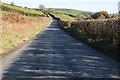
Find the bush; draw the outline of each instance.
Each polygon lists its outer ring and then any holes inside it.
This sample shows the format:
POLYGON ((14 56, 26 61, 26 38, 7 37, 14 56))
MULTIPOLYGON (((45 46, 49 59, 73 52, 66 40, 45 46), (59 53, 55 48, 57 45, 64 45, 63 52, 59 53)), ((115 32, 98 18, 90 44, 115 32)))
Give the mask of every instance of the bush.
POLYGON ((100 51, 101 51, 107 55, 117 60, 119 59, 118 56, 118 44, 120 44, 119 39, 120 41, 120 38, 118 36, 120 33, 119 29, 120 31, 119 25, 120 27, 120 19, 105 19, 107 20, 103 19, 105 20, 97 20, 77 21, 72 22, 70 23, 72 24, 68 25, 68 21, 61 21, 59 22, 60 26, 61 28, 62 26, 62 29, 66 30, 69 34, 80 40, 81 40, 100 51), (64 28, 67 26, 68 26, 70 27, 64 28))
POLYGON ((94 19, 104 19, 109 18, 109 15, 107 11, 101 11, 99 12, 98 12, 92 15, 91 17, 94 19))
POLYGON ((109 15, 107 11, 100 11, 99 13, 103 15, 107 18, 108 18, 108 14, 109 15))

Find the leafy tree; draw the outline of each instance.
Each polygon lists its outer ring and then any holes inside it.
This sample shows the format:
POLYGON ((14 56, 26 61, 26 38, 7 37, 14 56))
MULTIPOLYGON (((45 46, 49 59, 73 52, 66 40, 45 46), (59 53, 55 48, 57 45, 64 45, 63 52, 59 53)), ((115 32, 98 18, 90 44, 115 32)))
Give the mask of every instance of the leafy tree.
POLYGON ((95 19, 104 19, 109 18, 109 15, 107 11, 101 11, 99 12, 98 12, 92 15, 91 17, 95 19))
POLYGON ((27 6, 23 7, 26 8, 27 8, 27 6))
POLYGON ((118 11, 120 15, 120 0, 118 3, 118 11))
POLYGON ((107 18, 109 18, 109 15, 107 11, 100 11, 99 13, 103 15, 107 18))
POLYGON ((44 11, 45 11, 45 6, 44 5, 40 5, 39 8, 39 10, 44 11))
POLYGON ((11 2, 10 5, 14 5, 14 2, 11 2))

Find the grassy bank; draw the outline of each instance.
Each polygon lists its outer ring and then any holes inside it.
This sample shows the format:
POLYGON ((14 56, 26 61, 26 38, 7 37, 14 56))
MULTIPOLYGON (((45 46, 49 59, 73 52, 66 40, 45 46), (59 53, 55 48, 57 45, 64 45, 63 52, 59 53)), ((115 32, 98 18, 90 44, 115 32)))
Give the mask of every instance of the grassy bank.
POLYGON ((1 41, 2 39, 2 51, 0 51, 0 54, 6 54, 11 50, 18 46, 26 41, 30 40, 31 39, 40 32, 44 30, 51 22, 52 20, 51 18, 43 17, 37 17, 39 18, 35 17, 36 18, 32 17, 32 18, 27 16, 26 18, 24 15, 24 17, 18 13, 11 13, 8 15, 2 15, 2 32, 0 32, 0 36, 2 37, 1 41))
POLYGON ((74 18, 64 14, 57 13, 53 12, 55 13, 51 13, 56 17, 66 21, 75 21, 75 19, 74 18))
POLYGON ((114 59, 118 61, 119 61, 120 57, 117 55, 119 55, 118 52, 118 50, 119 52, 118 47, 120 43, 119 41, 120 39, 118 36, 120 33, 120 27, 119 29, 120 24, 119 23, 120 19, 105 19, 103 20, 90 20, 84 21, 86 20, 82 21, 73 21, 75 22, 65 21, 59 20, 59 24, 62 29, 63 29, 71 35, 76 38, 83 41, 84 42, 89 45, 98 50, 102 52, 106 55, 109 56, 114 59))

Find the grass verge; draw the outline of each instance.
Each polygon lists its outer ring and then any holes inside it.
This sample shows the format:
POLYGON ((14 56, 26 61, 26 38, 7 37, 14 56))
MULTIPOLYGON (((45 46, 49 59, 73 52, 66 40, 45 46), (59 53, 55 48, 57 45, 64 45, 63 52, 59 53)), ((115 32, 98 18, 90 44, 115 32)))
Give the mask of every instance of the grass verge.
POLYGON ((6 54, 10 51, 16 47, 17 47, 21 44, 31 39, 35 36, 40 32, 44 30, 52 21, 52 19, 51 18, 43 17, 35 18, 21 17, 21 15, 14 13, 15 14, 7 15, 8 16, 4 15, 2 17, 2 31, 0 33, 2 45, 1 46, 2 48, 0 52, 0 55, 6 54))

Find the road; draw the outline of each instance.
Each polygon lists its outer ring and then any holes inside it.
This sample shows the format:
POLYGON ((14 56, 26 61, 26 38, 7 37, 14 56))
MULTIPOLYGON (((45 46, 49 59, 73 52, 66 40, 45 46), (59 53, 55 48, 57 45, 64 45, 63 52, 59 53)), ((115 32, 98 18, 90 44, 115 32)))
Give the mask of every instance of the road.
POLYGON ((21 48, 8 55, 4 57, 3 58, 2 68, 3 78, 118 78, 118 63, 110 58, 104 55, 90 47, 75 39, 70 36, 58 27, 57 21, 55 20, 54 20, 49 27, 48 27, 39 35, 25 45, 21 48))

